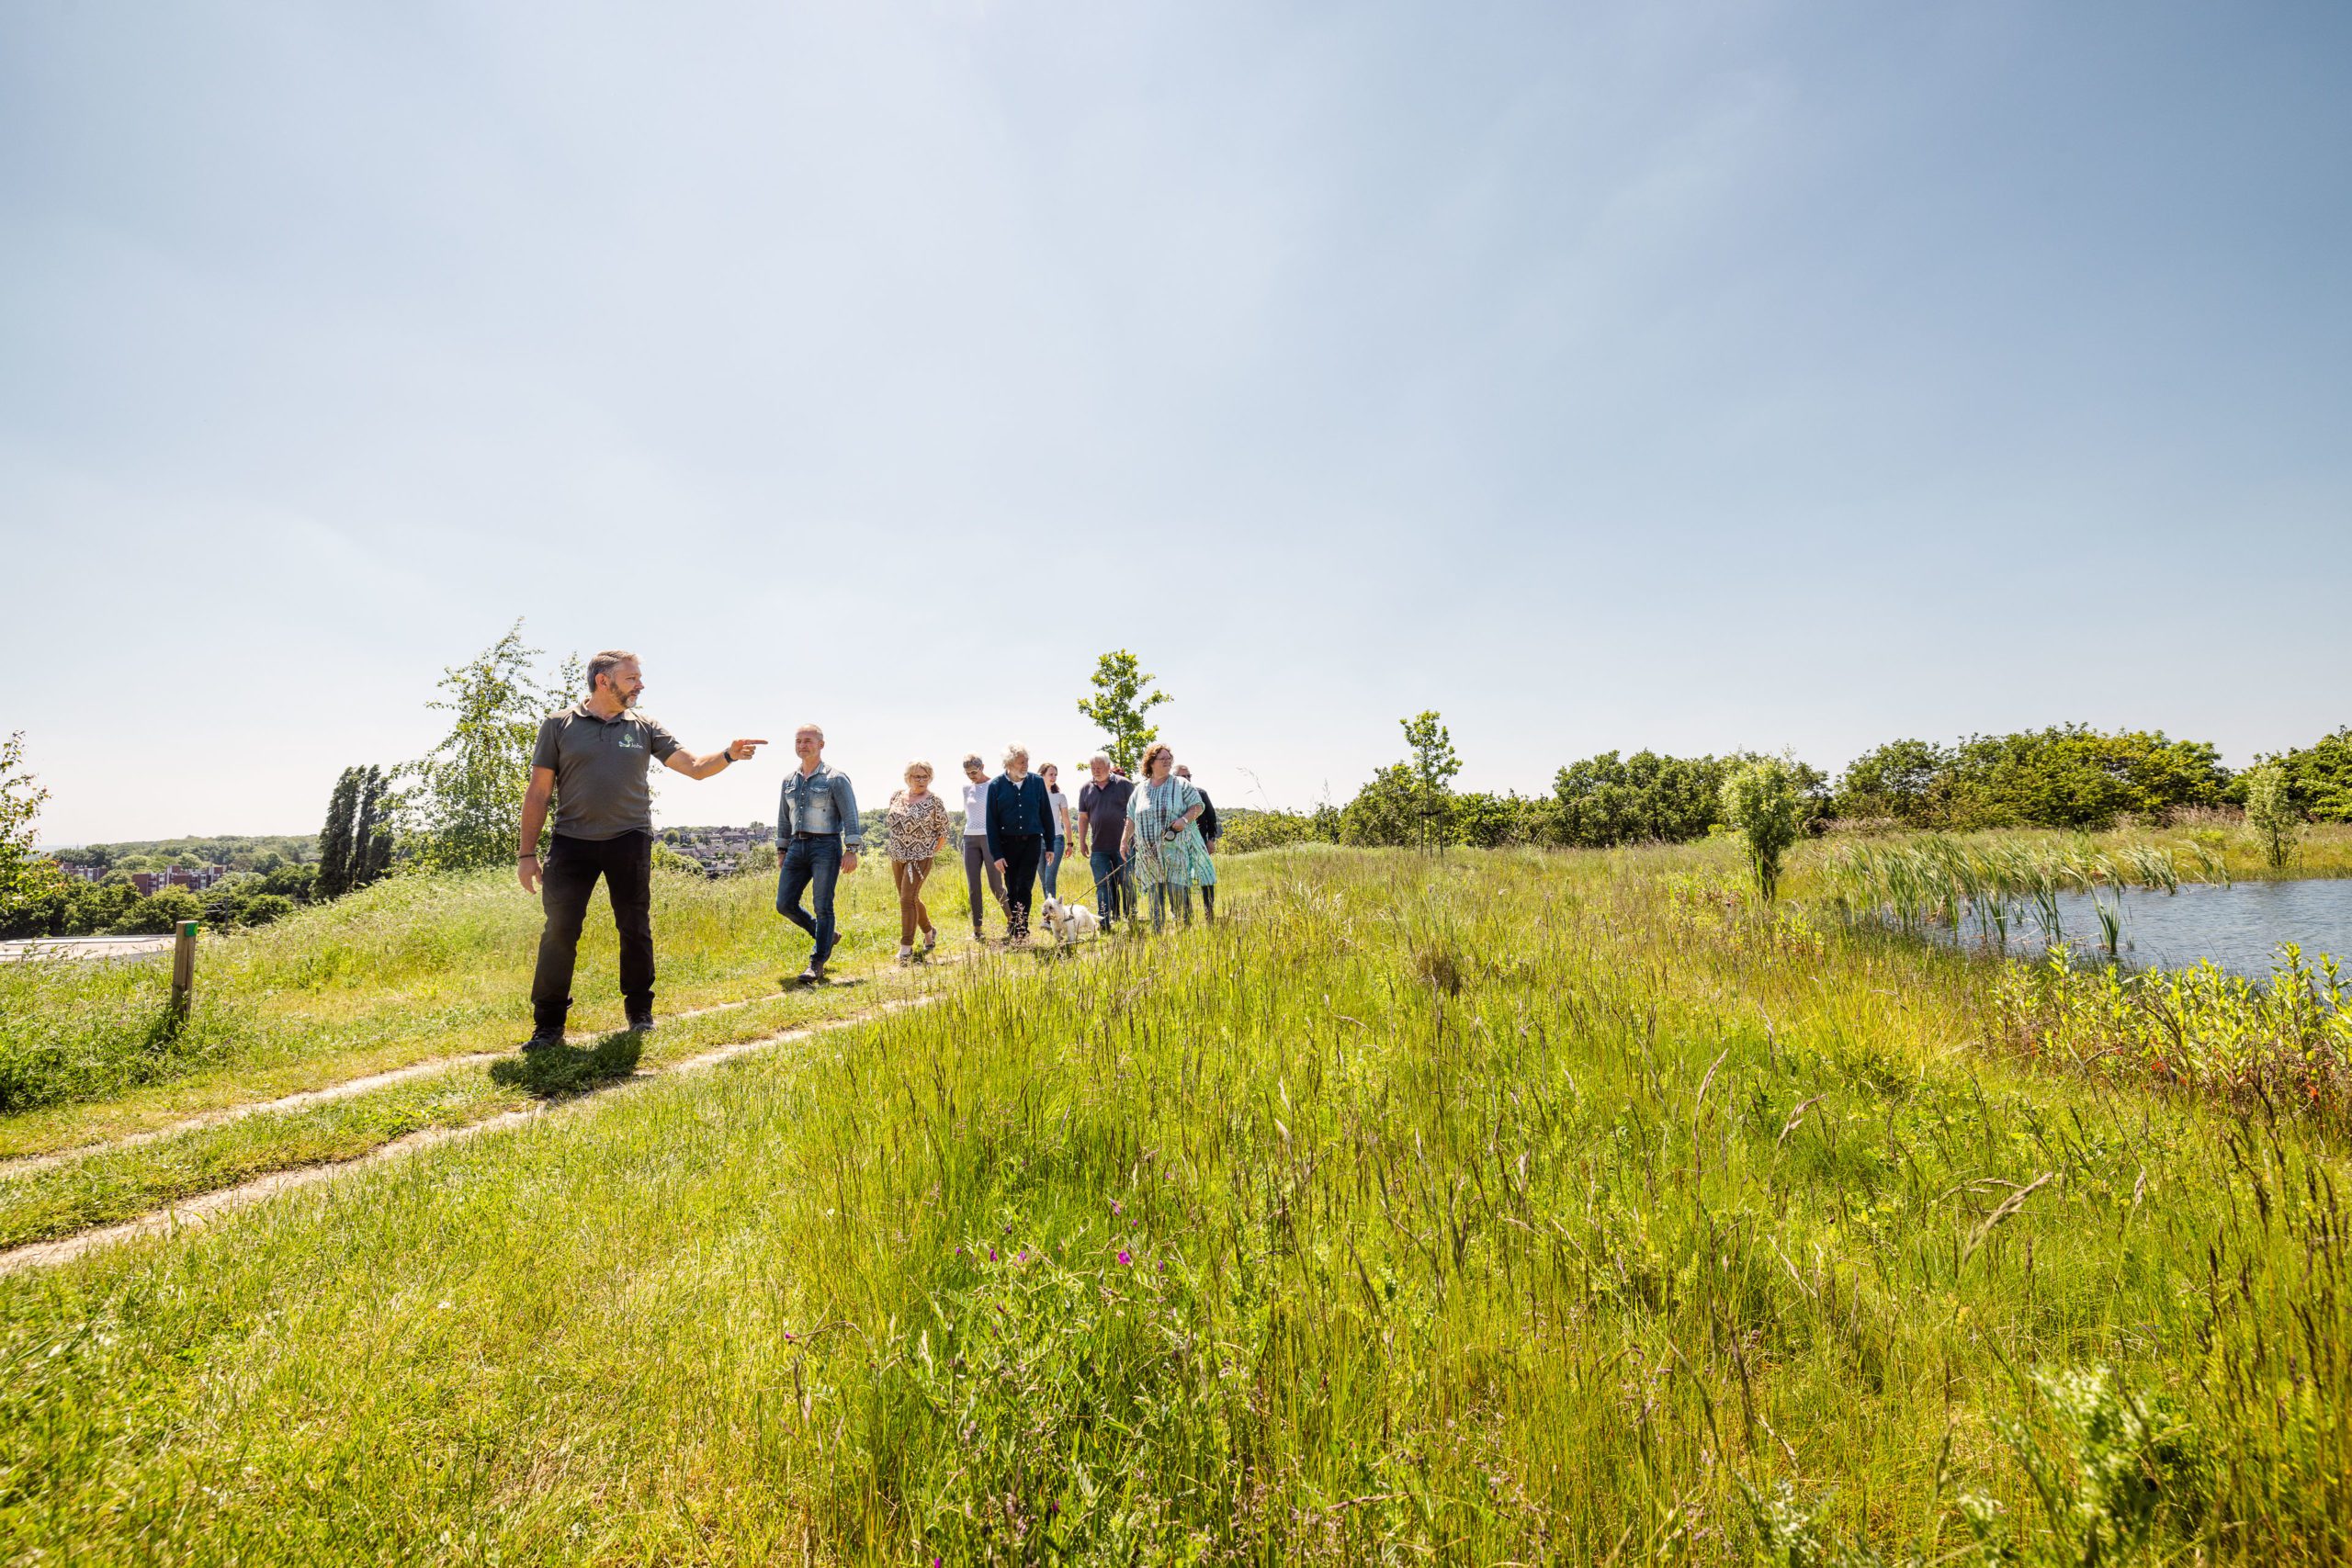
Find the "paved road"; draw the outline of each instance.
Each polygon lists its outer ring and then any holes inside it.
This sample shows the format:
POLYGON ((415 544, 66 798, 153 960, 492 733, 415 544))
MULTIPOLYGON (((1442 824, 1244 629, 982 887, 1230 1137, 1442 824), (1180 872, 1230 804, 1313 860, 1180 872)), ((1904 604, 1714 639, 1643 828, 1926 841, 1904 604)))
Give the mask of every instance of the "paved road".
POLYGON ((41 959, 96 959, 146 956, 169 952, 175 939, 170 935, 154 936, 94 937, 16 940, 0 940, 0 963, 41 959))

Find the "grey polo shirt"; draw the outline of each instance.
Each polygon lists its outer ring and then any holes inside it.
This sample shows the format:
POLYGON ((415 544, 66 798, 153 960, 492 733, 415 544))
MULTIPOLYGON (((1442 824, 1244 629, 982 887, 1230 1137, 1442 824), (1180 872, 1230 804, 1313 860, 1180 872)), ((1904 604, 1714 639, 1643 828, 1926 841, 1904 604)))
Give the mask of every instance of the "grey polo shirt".
POLYGON ((552 769, 556 775, 555 834, 596 841, 651 829, 651 795, 647 778, 650 761, 666 761, 681 745, 662 725, 632 709, 613 719, 601 718, 583 702, 542 721, 531 765, 552 769))

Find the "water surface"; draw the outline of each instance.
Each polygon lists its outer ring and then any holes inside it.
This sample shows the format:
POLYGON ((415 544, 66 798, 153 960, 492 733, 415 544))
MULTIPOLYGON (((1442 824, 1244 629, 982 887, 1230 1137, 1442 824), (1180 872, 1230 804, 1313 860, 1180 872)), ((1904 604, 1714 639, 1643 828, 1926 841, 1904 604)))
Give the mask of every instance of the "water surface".
MULTIPOLYGON (((2314 966, 2321 953, 2335 953, 2352 966, 2352 879, 2308 879, 2280 882, 2247 882, 2231 886, 2185 885, 2174 895, 2148 889, 2132 889, 2121 897, 2120 961, 2132 967, 2187 967, 2204 958, 2250 978, 2267 978, 2277 965, 2279 944, 2293 942, 2314 966)), ((2097 958, 2102 952, 2104 933, 2090 895, 2073 892, 2059 898, 2062 940, 2078 955, 2097 958)), ((2007 949, 2027 955, 2043 950, 2045 938, 2037 914, 2030 909, 2008 920, 2007 949)), ((1939 929, 1939 938, 1975 945, 1990 939, 1990 925, 1973 916, 1963 919, 1958 932, 1939 929)))

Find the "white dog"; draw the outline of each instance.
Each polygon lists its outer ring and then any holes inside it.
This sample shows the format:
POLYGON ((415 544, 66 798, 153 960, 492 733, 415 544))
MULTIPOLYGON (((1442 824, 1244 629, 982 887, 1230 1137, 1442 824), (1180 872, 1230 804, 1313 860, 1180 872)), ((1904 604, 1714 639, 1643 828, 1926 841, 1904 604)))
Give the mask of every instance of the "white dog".
POLYGON ((1099 922, 1092 911, 1083 905, 1064 905, 1056 897, 1048 896, 1042 906, 1042 919, 1055 937, 1057 945, 1068 945, 1096 933, 1099 922))

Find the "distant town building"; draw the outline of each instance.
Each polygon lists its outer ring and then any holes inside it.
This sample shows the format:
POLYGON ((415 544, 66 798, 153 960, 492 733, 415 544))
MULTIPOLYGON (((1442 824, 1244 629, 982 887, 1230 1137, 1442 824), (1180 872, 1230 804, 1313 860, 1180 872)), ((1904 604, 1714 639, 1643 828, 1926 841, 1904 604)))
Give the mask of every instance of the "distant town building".
POLYGON ((735 874, 744 857, 754 850, 771 846, 775 833, 771 824, 760 823, 743 827, 700 827, 669 828, 660 830, 662 841, 679 853, 696 862, 707 874, 714 878, 735 874))
POLYGON ((63 863, 59 862, 59 870, 69 879, 90 883, 101 882, 107 874, 107 868, 100 865, 63 863))
POLYGON ((230 874, 230 868, 224 865, 213 864, 193 868, 174 866, 163 873, 134 872, 130 874, 133 884, 142 896, 149 897, 167 888, 180 888, 194 892, 205 891, 230 874))

